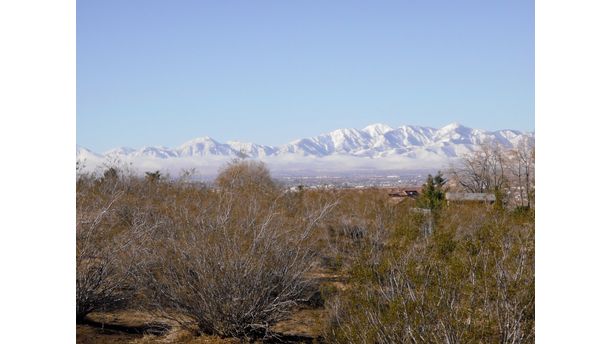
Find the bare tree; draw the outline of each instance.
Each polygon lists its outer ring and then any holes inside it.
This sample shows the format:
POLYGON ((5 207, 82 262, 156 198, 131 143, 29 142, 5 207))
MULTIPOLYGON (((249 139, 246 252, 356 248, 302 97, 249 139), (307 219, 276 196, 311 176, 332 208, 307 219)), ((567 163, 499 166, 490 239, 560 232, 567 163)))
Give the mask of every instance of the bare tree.
POLYGON ((500 144, 489 142, 485 142, 475 151, 463 157, 458 167, 451 170, 451 174, 459 185, 464 189, 470 192, 482 193, 483 192, 496 192, 502 190, 506 185, 507 181, 506 160, 506 153, 504 148, 500 144))
POLYGON ((483 143, 478 150, 464 156, 457 167, 451 167, 451 176, 454 182, 463 189, 469 192, 493 192, 499 197, 503 197, 516 205, 531 208, 534 201, 535 149, 532 138, 523 138, 514 148, 508 149, 493 143, 483 143))
POLYGON ((531 207, 534 199, 535 163, 535 148, 533 140, 530 138, 523 138, 518 144, 516 148, 511 151, 509 162, 509 168, 514 178, 512 187, 518 195, 519 201, 521 206, 531 207))

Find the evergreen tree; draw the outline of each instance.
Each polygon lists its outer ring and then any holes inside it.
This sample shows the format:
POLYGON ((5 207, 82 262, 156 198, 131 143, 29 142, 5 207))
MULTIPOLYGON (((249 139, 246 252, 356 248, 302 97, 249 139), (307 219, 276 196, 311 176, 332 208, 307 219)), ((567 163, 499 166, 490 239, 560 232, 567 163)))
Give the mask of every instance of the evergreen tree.
POLYGON ((422 193, 417 201, 417 205, 422 208, 431 209, 429 210, 435 211, 439 209, 444 205, 445 191, 445 185, 447 181, 443 176, 441 172, 439 172, 434 176, 428 175, 426 183, 422 186, 422 193))

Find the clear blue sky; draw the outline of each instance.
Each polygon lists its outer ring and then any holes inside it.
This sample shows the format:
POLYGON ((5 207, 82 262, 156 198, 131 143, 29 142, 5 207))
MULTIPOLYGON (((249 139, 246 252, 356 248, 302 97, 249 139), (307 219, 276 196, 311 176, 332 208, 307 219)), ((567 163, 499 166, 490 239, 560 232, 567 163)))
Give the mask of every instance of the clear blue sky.
POLYGON ((534 1, 467 1, 303 0, 291 1, 77 0, 77 143, 100 152, 119 146, 163 145, 173 147, 195 137, 210 136, 220 141, 239 140, 274 145, 344 127, 360 128, 380 121, 393 126, 412 124, 437 127, 456 121, 474 128, 534 130, 534 1))

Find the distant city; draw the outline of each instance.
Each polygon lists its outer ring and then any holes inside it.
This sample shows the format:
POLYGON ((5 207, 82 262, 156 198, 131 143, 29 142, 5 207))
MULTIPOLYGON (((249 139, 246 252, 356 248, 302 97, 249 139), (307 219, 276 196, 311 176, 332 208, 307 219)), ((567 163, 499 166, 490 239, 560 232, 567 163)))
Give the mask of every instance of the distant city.
POLYGON ((301 176, 280 175, 274 177, 280 184, 288 188, 302 186, 308 189, 333 188, 359 188, 382 187, 395 187, 418 186, 422 185, 425 181, 428 174, 433 174, 437 172, 436 170, 424 170, 420 171, 412 171, 407 173, 406 171, 396 171, 398 172, 389 171, 385 174, 373 173, 368 173, 344 175, 301 176))

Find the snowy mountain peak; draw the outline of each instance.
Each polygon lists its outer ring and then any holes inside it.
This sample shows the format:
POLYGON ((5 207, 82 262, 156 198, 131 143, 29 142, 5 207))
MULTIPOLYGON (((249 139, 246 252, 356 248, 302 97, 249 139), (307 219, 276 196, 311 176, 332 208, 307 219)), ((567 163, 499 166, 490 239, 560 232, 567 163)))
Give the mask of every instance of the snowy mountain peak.
POLYGON ((117 148, 100 155, 77 145, 77 160, 86 160, 92 165, 109 158, 119 158, 147 169, 158 168, 177 169, 192 166, 217 170, 219 162, 239 156, 259 159, 268 163, 273 170, 317 170, 321 171, 334 170, 348 171, 352 169, 364 170, 427 168, 433 167, 440 168, 462 155, 478 149, 478 145, 487 141, 495 142, 507 148, 515 147, 524 139, 533 140, 536 135, 513 130, 486 131, 467 127, 455 122, 438 129, 422 126, 406 125, 395 128, 379 123, 369 125, 360 130, 352 128, 339 129, 313 137, 300 139, 278 147, 245 142, 233 141, 221 143, 207 136, 189 140, 175 149, 164 147, 147 147, 137 150, 125 147, 117 148))
POLYGON ((385 124, 377 123, 366 126, 365 128, 361 129, 366 132, 372 136, 383 135, 388 132, 393 130, 393 128, 385 124))
POLYGON ((181 146, 183 146, 201 143, 218 143, 217 141, 212 138, 208 136, 202 136, 204 137, 200 137, 192 139, 182 144, 181 146))
POLYGON ((447 125, 446 125, 439 129, 439 131, 444 132, 446 132, 458 130, 465 128, 467 128, 458 122, 453 122, 447 125))
POLYGON ((118 147, 120 148, 115 148, 108 151, 104 152, 104 155, 127 155, 137 151, 135 149, 128 147, 118 147))

